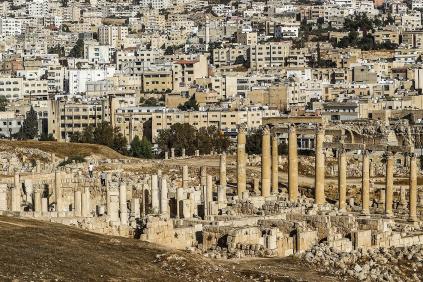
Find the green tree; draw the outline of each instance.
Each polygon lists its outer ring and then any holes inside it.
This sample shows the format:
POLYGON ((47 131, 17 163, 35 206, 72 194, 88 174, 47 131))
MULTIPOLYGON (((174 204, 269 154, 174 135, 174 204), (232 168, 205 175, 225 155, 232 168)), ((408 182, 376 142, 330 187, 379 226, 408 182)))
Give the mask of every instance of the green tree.
POLYGON ((261 130, 257 129, 254 129, 256 130, 252 130, 247 136, 246 141, 246 150, 247 154, 261 154, 262 137, 262 133, 261 130))
POLYGON ((28 112, 21 128, 17 135, 18 139, 34 139, 38 134, 38 121, 37 114, 33 108, 32 105, 29 112, 28 112))
POLYGON ((42 133, 39 139, 39 141, 58 141, 54 138, 53 134, 42 133))
POLYGON ((142 106, 150 107, 151 106, 157 106, 159 105, 159 101, 155 98, 153 97, 151 97, 147 99, 146 100, 142 98, 142 101, 140 98, 140 102, 142 106))
POLYGON ((190 99, 183 104, 180 104, 178 107, 181 111, 194 110, 198 111, 199 110, 199 106, 194 97, 193 95, 190 99))
POLYGON ((153 156, 152 148, 152 144, 146 139, 148 138, 143 137, 142 140, 138 137, 140 136, 136 136, 133 140, 130 145, 131 149, 130 150, 130 155, 134 157, 151 159, 153 156))
POLYGON ((8 101, 6 97, 4 96, 0 96, 0 112, 2 112, 6 111, 6 108, 8 104, 8 101))
POLYGON ((79 141, 76 142, 83 143, 94 143, 94 127, 91 125, 87 125, 89 126, 85 127, 82 133, 79 137, 79 141))
POLYGON ((69 54, 69 57, 78 58, 82 58, 84 54, 84 43, 83 39, 78 39, 75 45, 71 50, 69 54))
POLYGON ((111 146, 108 147, 110 147, 116 151, 122 154, 127 154, 128 152, 127 148, 128 144, 128 142, 127 140, 119 130, 118 128, 114 128, 113 131, 113 141, 111 146))
POLYGON ((219 152, 226 151, 230 145, 230 139, 214 126, 201 128, 198 130, 191 125, 186 123, 182 124, 178 123, 173 125, 168 129, 159 131, 156 141, 161 152, 169 151, 171 148, 175 148, 176 153, 179 154, 185 148, 187 155, 192 155, 198 149, 202 153, 208 154, 213 150, 219 152))
POLYGON ((112 127, 109 123, 105 122, 101 122, 97 127, 96 126, 93 132, 93 140, 94 140, 96 144, 104 145, 112 148, 114 136, 114 131, 112 127))

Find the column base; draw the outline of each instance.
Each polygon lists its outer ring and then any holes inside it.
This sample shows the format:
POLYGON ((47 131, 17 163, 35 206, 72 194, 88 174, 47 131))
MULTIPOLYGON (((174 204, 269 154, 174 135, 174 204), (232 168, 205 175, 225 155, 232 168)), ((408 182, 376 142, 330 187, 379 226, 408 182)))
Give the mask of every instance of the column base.
POLYGON ((393 213, 385 213, 385 217, 388 218, 393 218, 394 217, 393 213))
POLYGON ((367 216, 370 215, 370 211, 368 210, 362 210, 361 215, 367 216))
POLYGON ((414 223, 418 221, 417 217, 409 217, 408 220, 408 222, 414 223))

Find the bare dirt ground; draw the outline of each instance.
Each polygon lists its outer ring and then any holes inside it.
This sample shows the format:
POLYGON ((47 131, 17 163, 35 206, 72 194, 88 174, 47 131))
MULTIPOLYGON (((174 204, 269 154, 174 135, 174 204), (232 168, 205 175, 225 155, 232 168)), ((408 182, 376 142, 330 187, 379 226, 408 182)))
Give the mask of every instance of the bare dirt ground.
POLYGON ((63 225, 0 216, 0 281, 7 281, 337 281, 336 278, 315 271, 293 258, 277 259, 261 259, 232 261, 210 260, 201 256, 167 249, 131 238, 123 238, 96 234, 63 225))
POLYGON ((94 155, 100 158, 105 158, 114 159, 125 158, 121 154, 105 146, 93 144, 66 143, 64 142, 40 141, 16 141, 0 140, 0 145, 3 150, 13 149, 17 147, 22 148, 35 149, 39 149, 46 152, 51 153, 55 153, 57 157, 61 158, 78 155, 79 156, 90 156, 94 155))

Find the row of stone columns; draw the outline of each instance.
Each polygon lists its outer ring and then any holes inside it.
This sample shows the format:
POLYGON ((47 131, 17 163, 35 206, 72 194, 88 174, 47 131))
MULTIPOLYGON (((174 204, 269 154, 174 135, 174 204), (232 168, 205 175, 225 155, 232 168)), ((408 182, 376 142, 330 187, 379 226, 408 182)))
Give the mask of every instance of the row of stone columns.
MULTIPOLYGON (((276 193, 278 190, 278 161, 279 157, 278 152, 278 142, 276 136, 271 136, 269 128, 267 126, 263 128, 262 143, 261 170, 261 195, 264 197, 268 197, 272 193, 276 193)), ((246 134, 244 128, 240 128, 238 133, 237 152, 237 193, 240 198, 246 190, 246 159, 247 157, 245 149, 246 141, 246 134)), ((226 187, 226 176, 224 182, 220 184, 226 187)), ((223 166, 223 164, 221 160, 221 170, 223 166)), ((226 156, 225 159, 224 164, 226 164, 226 156)))
MULTIPOLYGON (((386 169, 384 199, 385 206, 384 209, 385 215, 389 217, 393 216, 393 202, 394 180, 394 158, 392 152, 387 152, 386 157, 386 169)), ((417 160, 413 152, 410 157, 409 192, 409 221, 417 221, 417 160)), ((362 157, 362 188, 361 192, 362 206, 362 213, 366 215, 370 214, 370 167, 369 154, 367 150, 364 150, 362 157)), ((346 193, 347 165, 346 152, 342 149, 338 151, 338 181, 339 197, 338 206, 340 210, 345 210, 346 204, 346 193)))

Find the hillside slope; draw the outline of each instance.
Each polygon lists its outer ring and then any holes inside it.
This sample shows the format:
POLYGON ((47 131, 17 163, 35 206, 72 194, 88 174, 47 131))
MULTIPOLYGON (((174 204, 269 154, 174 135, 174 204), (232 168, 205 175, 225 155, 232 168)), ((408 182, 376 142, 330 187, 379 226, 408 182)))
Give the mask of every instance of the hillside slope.
POLYGON ((267 278, 271 281, 336 281, 335 279, 318 274, 292 259, 286 261, 277 259, 245 261, 215 261, 199 256, 180 251, 175 251, 162 248, 155 245, 128 238, 113 237, 91 233, 71 227, 32 220, 25 220, 0 216, 0 280, 31 281, 49 280, 64 281, 234 281, 263 281, 267 278))
POLYGON ((112 159, 125 158, 121 154, 105 146, 93 144, 70 143, 60 142, 34 141, 18 141, 0 140, 0 146, 1 150, 5 150, 18 148, 37 149, 50 153, 55 153, 57 157, 62 158, 77 155, 86 156, 90 156, 94 155, 100 157, 112 159))

